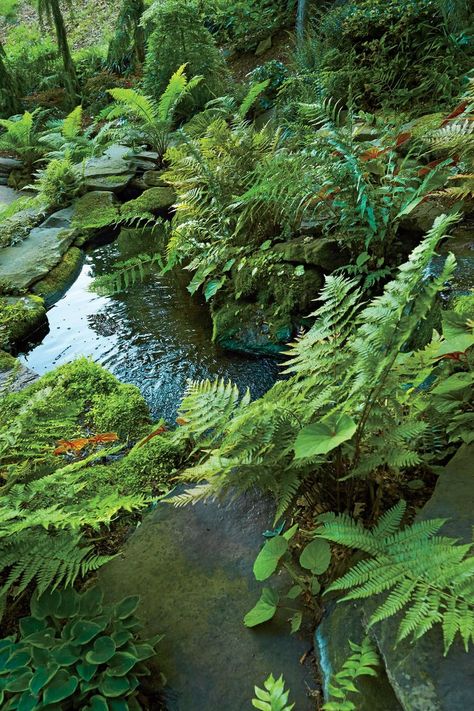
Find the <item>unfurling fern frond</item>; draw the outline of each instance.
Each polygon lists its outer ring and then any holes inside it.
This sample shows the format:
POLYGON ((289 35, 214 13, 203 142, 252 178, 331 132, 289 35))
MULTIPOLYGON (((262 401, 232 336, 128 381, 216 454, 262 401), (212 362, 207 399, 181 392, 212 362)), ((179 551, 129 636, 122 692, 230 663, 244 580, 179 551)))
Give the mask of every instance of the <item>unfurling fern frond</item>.
POLYGON ((406 509, 406 504, 402 501, 385 515, 375 529, 367 530, 347 516, 337 516, 323 524, 322 529, 317 529, 317 536, 351 548, 357 548, 371 556, 362 560, 329 586, 327 592, 338 590, 350 590, 342 600, 367 598, 385 592, 385 598, 372 615, 370 626, 403 611, 404 615, 398 630, 398 641, 410 635, 416 640, 427 632, 436 624, 441 624, 446 655, 457 634, 461 635, 466 651, 474 637, 474 556, 470 555, 471 544, 458 544, 457 540, 437 535, 444 524, 444 519, 419 521, 401 530, 395 531, 406 509))
POLYGON ((355 685, 357 679, 364 676, 377 676, 377 671, 373 668, 379 666, 380 662, 374 644, 367 636, 360 645, 356 644, 349 640, 350 647, 353 652, 344 663, 340 671, 333 675, 328 686, 328 694, 330 698, 323 706, 323 711, 357 711, 357 707, 350 698, 353 693, 358 693, 359 691, 355 685))

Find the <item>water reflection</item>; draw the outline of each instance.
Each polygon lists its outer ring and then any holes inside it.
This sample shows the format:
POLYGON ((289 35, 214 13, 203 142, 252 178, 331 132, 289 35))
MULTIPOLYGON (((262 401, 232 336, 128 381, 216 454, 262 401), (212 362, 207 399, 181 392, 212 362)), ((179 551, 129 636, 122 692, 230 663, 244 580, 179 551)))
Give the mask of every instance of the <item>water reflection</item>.
POLYGON ((258 397, 271 387, 278 375, 278 365, 275 359, 228 353, 211 342, 211 325, 207 307, 191 298, 182 280, 171 274, 163 276, 156 270, 141 283, 115 296, 100 296, 89 291, 93 276, 108 273, 113 263, 153 248, 149 238, 139 238, 136 233, 124 233, 114 243, 98 247, 88 253, 80 275, 65 295, 48 313, 50 331, 40 343, 21 355, 22 361, 40 374, 82 355, 89 356, 109 369, 123 381, 138 385, 156 417, 163 416, 169 420, 173 419, 188 378, 195 379, 222 377, 235 381, 241 390, 249 387, 253 397, 258 397))

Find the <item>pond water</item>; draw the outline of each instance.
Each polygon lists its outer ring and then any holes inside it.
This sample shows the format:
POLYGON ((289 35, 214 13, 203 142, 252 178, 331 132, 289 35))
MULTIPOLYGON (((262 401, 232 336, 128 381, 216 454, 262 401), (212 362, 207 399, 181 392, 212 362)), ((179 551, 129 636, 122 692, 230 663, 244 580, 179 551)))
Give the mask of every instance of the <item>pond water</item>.
POLYGON ((160 274, 158 268, 140 283, 116 295, 100 296, 88 290, 94 277, 109 273, 114 263, 154 249, 150 236, 124 231, 116 241, 96 247, 87 252, 82 269, 76 280, 66 293, 48 312, 49 330, 41 342, 26 349, 19 357, 26 366, 41 374, 83 355, 91 357, 112 372, 122 381, 137 385, 146 399, 154 416, 173 421, 187 380, 221 377, 235 381, 242 393, 248 386, 254 399, 268 390, 279 376, 277 359, 226 352, 211 342, 212 331, 208 307, 190 296, 186 289, 186 275, 160 274))

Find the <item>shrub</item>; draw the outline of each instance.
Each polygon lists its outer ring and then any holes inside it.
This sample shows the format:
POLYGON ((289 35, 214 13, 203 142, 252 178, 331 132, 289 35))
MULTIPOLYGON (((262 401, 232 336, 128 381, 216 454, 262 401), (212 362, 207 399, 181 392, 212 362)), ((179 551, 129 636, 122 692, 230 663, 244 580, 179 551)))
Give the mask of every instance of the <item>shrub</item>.
POLYGON ((172 74, 183 64, 187 64, 186 71, 187 76, 203 75, 204 79, 198 86, 194 87, 186 108, 189 109, 192 100, 195 108, 203 107, 210 99, 223 94, 229 77, 224 60, 211 35, 202 23, 199 10, 195 2, 184 4, 178 0, 167 0, 162 4, 158 5, 153 13, 154 29, 149 40, 145 66, 144 86, 147 93, 158 100, 166 88, 172 74))
POLYGON ((19 88, 19 94, 23 96, 57 86, 62 83, 59 79, 61 72, 61 64, 57 54, 57 49, 55 43, 49 35, 42 35, 39 30, 32 29, 22 24, 10 30, 5 47, 5 51, 13 77, 19 88))
POLYGON ((155 656, 155 648, 160 636, 143 642, 137 638, 141 627, 134 613, 139 601, 138 597, 127 597, 115 605, 103 603, 103 594, 97 587, 80 594, 72 589, 50 592, 33 596, 30 607, 31 615, 20 619, 20 636, 11 636, 0 641, 2 664, 0 671, 0 702, 4 710, 20 708, 35 711, 43 708, 82 709, 107 709, 109 704, 119 709, 142 708, 135 697, 141 678, 150 674, 145 662, 155 656))

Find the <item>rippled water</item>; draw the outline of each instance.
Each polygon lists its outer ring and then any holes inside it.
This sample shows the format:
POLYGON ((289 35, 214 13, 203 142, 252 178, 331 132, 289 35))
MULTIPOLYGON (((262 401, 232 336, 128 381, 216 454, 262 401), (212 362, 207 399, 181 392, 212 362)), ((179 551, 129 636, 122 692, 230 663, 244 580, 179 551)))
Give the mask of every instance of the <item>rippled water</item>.
POLYGON ((185 289, 186 282, 173 274, 160 275, 157 270, 140 283, 117 295, 104 297, 88 291, 93 277, 109 272, 113 263, 150 249, 150 237, 138 239, 136 233, 123 233, 116 242, 93 249, 87 254, 80 275, 64 296, 48 312, 49 332, 40 343, 21 355, 21 360, 40 375, 81 355, 89 356, 107 368, 123 381, 138 385, 156 417, 163 416, 168 420, 174 419, 187 380, 220 377, 234 381, 242 391, 249 386, 252 397, 258 397, 271 387, 278 375, 278 364, 274 358, 254 357, 226 352, 211 342, 211 324, 207 306, 196 301, 185 289))

